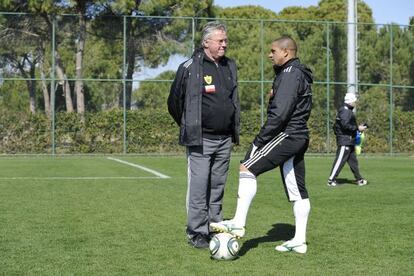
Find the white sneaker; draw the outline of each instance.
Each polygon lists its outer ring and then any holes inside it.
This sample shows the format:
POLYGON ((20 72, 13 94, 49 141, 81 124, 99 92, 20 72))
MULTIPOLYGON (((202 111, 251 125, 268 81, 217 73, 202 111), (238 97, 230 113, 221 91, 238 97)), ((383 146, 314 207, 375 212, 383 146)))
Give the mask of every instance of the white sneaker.
POLYGON ((245 234, 245 228, 241 226, 237 226, 232 220, 226 220, 224 221, 223 221, 215 223, 210 223, 210 228, 215 231, 220 232, 224 232, 229 233, 233 235, 237 238, 242 238, 245 234))
POLYGON ((329 187, 333 187, 337 186, 337 182, 334 180, 328 180, 327 186, 328 185, 329 187))
POLYGON ((297 243, 291 240, 285 242, 281 245, 276 246, 275 249, 276 250, 280 252, 289 252, 293 251, 297 253, 304 254, 307 252, 307 244, 305 243, 297 243))
POLYGON ((357 185, 359 186, 363 186, 368 184, 367 180, 362 178, 358 180, 356 180, 357 185))

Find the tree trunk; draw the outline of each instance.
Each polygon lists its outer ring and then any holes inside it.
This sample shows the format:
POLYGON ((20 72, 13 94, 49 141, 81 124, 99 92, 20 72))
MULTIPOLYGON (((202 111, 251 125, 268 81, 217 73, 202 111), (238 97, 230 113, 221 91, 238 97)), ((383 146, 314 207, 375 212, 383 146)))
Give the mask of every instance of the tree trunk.
MULTIPOLYGON (((127 32, 126 63, 126 67, 127 71, 123 73, 125 73, 125 79, 132 79, 135 66, 135 44, 134 33, 132 25, 132 18, 127 18, 127 32)), ((132 83, 132 81, 126 81, 125 88, 125 102, 126 102, 125 106, 126 110, 130 110, 131 106, 132 83)), ((123 108, 123 91, 120 91, 118 99, 119 108, 123 108)))
POLYGON ((58 77, 59 81, 63 88, 63 91, 65 99, 66 106, 66 110, 70 113, 74 111, 73 103, 72 99, 70 86, 63 66, 61 60, 60 56, 57 51, 55 54, 56 56, 56 73, 58 77))
POLYGON ((29 111, 34 114, 36 111, 35 93, 35 91, 36 85, 34 80, 26 80, 26 84, 29 94, 29 111))
POLYGON ((51 105, 49 93, 46 82, 45 78, 44 67, 44 55, 43 55, 40 57, 39 62, 39 66, 41 79, 41 83, 43 95, 44 105, 44 109, 46 114, 50 119, 51 113, 51 105))
POLYGON ((33 64, 31 64, 30 73, 30 77, 31 79, 27 81, 28 91, 29 91, 30 111, 32 114, 36 113, 36 89, 35 70, 35 65, 33 64))
POLYGON ((81 13, 79 13, 79 33, 77 42, 76 65, 76 72, 75 91, 77 103, 77 113, 83 114, 85 110, 84 91, 84 84, 82 79, 83 77, 83 59, 84 51, 86 36, 86 21, 85 16, 81 13))
POLYGON ((34 114, 36 111, 35 91, 36 87, 35 72, 35 63, 30 62, 27 58, 27 56, 24 56, 22 62, 16 62, 17 66, 17 67, 24 78, 26 78, 26 82, 27 90, 29 94, 29 111, 34 114), (30 65, 29 74, 25 71, 25 67, 27 63, 30 65))
MULTIPOLYGON (((135 39, 135 31, 138 27, 137 24, 133 24, 133 18, 128 18, 127 23, 127 41, 126 66, 127 68, 125 78, 128 80, 133 80, 133 74, 135 70, 136 58, 137 47, 135 39)), ((126 99, 125 100, 126 104, 125 106, 126 110, 131 110, 132 90, 133 82, 131 81, 127 81, 125 87, 125 95, 126 99)), ((119 107, 123 109, 123 92, 121 91, 119 95, 119 107)), ((141 1, 136 1, 136 7, 139 7, 141 1)))
MULTIPOLYGON (((135 41, 134 37, 130 37, 128 45, 127 62, 127 66, 126 79, 131 80, 133 79, 133 75, 135 68, 135 62, 136 48, 135 41)), ((126 110, 131 110, 132 92, 133 81, 127 81, 126 84, 126 89, 125 93, 126 101, 126 110)))

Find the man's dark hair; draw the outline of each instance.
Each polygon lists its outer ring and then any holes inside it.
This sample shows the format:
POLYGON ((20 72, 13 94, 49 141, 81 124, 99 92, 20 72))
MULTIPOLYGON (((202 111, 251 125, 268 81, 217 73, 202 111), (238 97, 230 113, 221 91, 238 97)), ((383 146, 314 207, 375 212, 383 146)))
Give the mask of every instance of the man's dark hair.
POLYGON ((296 57, 297 49, 297 45, 294 39, 287 35, 284 35, 274 40, 275 43, 277 43, 279 48, 289 50, 293 52, 296 57))

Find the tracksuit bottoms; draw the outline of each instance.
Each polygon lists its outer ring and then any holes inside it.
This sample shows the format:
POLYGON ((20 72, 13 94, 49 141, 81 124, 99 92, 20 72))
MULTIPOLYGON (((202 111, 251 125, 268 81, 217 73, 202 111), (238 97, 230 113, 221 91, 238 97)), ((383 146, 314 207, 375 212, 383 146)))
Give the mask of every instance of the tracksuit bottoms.
POLYGON ((290 136, 282 132, 265 145, 255 152, 253 156, 242 162, 246 168, 256 176, 279 166, 281 175, 287 198, 290 202, 309 198, 305 183, 305 165, 304 156, 309 144, 309 139, 295 136, 290 136))
POLYGON ((354 145, 341 145, 343 146, 338 146, 336 153, 336 157, 334 161, 329 179, 331 181, 336 180, 337 177, 341 171, 347 161, 355 178, 355 180, 358 180, 362 178, 361 174, 360 176, 358 161, 356 156, 355 147, 354 145))
POLYGON ((203 146, 187 146, 188 181, 186 198, 187 218, 187 227, 186 231, 189 238, 198 234, 209 235, 209 224, 212 222, 219 222, 223 220, 222 209, 222 201, 224 194, 224 190, 229 168, 232 140, 230 136, 219 140, 214 140, 203 138, 203 146))

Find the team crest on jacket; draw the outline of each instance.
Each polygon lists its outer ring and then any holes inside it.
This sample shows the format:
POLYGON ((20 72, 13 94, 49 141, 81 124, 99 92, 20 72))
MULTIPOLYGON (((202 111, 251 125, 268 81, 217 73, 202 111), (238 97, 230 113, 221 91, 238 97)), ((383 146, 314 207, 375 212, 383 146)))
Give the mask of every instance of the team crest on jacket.
POLYGON ((212 82, 212 76, 206 75, 204 76, 204 80, 209 86, 212 82))

